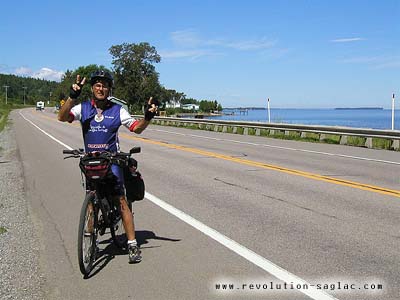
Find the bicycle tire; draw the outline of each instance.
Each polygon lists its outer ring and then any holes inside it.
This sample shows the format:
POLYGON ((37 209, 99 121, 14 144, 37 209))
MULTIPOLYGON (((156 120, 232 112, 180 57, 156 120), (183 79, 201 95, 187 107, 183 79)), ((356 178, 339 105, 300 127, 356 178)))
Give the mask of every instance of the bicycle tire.
POLYGON ((78 257, 80 270, 83 275, 88 275, 92 269, 94 262, 96 258, 97 247, 96 243, 97 239, 97 216, 96 209, 93 203, 95 195, 89 192, 86 196, 81 209, 79 225, 78 232, 78 257), (89 224, 93 221, 92 225, 89 224))

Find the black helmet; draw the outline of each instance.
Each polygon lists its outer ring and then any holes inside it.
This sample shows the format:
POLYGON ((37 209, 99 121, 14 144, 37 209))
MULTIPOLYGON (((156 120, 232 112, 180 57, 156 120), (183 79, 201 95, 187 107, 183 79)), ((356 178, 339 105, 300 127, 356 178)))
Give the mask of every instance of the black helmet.
POLYGON ((111 88, 113 85, 113 81, 114 83, 113 76, 107 71, 105 71, 100 69, 98 70, 97 70, 91 74, 90 83, 92 85, 96 83, 98 81, 96 80, 102 79, 108 82, 111 88))

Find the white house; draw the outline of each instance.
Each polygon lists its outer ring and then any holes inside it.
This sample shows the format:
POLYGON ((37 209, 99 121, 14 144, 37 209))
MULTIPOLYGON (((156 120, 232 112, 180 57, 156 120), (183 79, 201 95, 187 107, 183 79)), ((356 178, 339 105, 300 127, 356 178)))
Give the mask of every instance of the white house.
POLYGON ((166 108, 179 108, 181 107, 181 103, 178 101, 170 101, 172 102, 167 102, 166 104, 166 108))
POLYGON ((195 104, 183 104, 185 105, 181 105, 181 108, 184 110, 193 110, 198 111, 199 109, 199 105, 195 104))

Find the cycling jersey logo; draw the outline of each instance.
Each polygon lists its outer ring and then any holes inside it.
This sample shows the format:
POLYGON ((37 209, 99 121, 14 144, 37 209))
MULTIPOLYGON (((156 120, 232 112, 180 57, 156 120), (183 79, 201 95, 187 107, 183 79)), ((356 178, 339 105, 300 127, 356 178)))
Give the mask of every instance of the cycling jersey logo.
POLYGON ((107 144, 88 144, 88 148, 93 149, 108 149, 109 147, 109 145, 107 144))
POLYGON ((104 116, 101 114, 99 115, 97 114, 94 119, 95 121, 99 123, 104 120, 104 116))

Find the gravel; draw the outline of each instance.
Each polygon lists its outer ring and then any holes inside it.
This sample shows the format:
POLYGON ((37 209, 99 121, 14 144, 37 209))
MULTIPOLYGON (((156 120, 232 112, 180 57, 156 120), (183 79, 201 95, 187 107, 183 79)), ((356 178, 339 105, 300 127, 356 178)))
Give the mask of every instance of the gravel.
POLYGON ((20 162, 13 129, 8 126, 0 133, 0 299, 45 299, 43 290, 44 282, 44 277, 41 272, 39 261, 39 252, 40 246, 38 238, 35 234, 34 226, 29 213, 30 207, 25 196, 22 163, 20 162))

